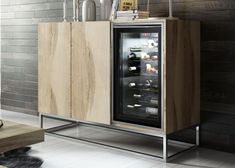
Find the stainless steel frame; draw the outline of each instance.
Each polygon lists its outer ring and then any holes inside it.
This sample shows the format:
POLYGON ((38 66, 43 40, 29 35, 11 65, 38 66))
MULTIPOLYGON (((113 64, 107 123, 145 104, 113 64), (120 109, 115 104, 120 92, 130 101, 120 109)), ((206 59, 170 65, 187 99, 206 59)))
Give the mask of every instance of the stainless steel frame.
MULTIPOLYGON (((56 136, 62 138, 74 140, 82 141, 98 145, 100 145, 113 148, 130 152, 140 154, 146 155, 152 157, 158 158, 164 161, 164 162, 168 162, 182 154, 193 149, 194 149, 199 146, 199 126, 196 126, 196 134, 195 138, 196 140, 195 144, 192 144, 192 146, 186 149, 171 155, 168 154, 168 145, 169 139, 167 135, 161 136, 147 135, 143 133, 135 132, 128 130, 112 126, 110 126, 99 124, 91 123, 72 119, 68 119, 61 117, 45 114, 40 113, 39 118, 39 124, 41 128, 44 128, 44 118, 48 118, 63 121, 70 122, 70 123, 47 129, 45 129, 45 132, 50 135, 56 136), (120 131, 132 133, 152 137, 158 137, 160 142, 161 141, 162 141, 163 151, 161 156, 154 155, 146 153, 140 151, 136 151, 120 147, 110 145, 103 143, 97 142, 90 140, 80 138, 76 138, 71 136, 63 135, 55 132, 57 131, 64 130, 70 128, 79 126, 81 124, 86 125, 90 125, 100 127, 111 129, 114 131, 120 131)), ((175 144, 179 144, 183 145, 188 143, 178 141, 174 141, 170 140, 175 144)))

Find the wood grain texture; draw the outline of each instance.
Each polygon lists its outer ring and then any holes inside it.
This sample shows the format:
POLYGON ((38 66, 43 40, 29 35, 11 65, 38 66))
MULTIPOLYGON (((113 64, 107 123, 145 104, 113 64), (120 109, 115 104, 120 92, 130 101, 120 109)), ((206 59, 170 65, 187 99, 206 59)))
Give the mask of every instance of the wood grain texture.
POLYGON ((199 124, 200 120, 200 23, 195 21, 169 20, 167 20, 166 25, 166 76, 165 80, 166 88, 166 126, 165 124, 166 131, 166 135, 194 125, 199 124))
POLYGON ((70 47, 71 38, 70 23, 43 23, 39 24, 38 33, 38 111, 42 113, 47 113, 60 116, 67 117, 71 117, 71 45, 70 47))
POLYGON ((0 127, 0 153, 2 153, 15 149, 30 145, 44 141, 44 131, 43 129, 25 125, 12 122, 8 121, 4 121, 4 125, 1 129, 0 127))
POLYGON ((86 22, 82 23, 72 23, 72 117, 80 120, 99 123, 106 124, 110 124, 111 107, 110 84, 111 80, 110 79, 111 72, 110 65, 111 61, 110 26, 110 22, 86 22))

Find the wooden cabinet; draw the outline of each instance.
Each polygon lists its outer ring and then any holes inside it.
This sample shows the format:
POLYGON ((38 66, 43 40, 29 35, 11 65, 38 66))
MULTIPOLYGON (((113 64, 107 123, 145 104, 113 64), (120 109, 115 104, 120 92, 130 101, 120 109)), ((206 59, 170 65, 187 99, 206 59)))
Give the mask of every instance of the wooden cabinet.
POLYGON ((110 88, 110 78, 111 76, 110 71, 111 57, 110 26, 110 22, 86 22, 84 23, 72 23, 72 117, 83 121, 96 122, 94 123, 110 124, 111 105, 110 88))
POLYGON ((71 118, 75 118, 82 121, 92 122, 104 124, 110 124, 111 120, 110 118, 111 114, 110 80, 111 76, 110 70, 111 58, 110 22, 79 22, 75 23, 44 23, 39 25, 39 40, 38 45, 39 47, 38 58, 39 75, 38 79, 39 83, 39 104, 38 108, 40 113, 46 113, 71 118))
POLYGON ((45 23, 39 24, 38 33, 38 111, 41 113, 46 113, 66 117, 71 117, 71 49, 70 44, 71 38, 70 33, 71 35, 70 24, 68 23, 45 23))
MULTIPOLYGON (((111 97, 112 91, 111 79, 112 75, 111 71, 113 63, 111 53, 112 48, 111 43, 111 22, 85 22, 63 23, 43 23, 39 25, 38 57, 38 62, 39 74, 38 78, 39 88, 38 98, 39 102, 38 108, 40 113, 45 113, 75 119, 86 122, 111 125, 111 121, 112 109, 111 110, 112 100, 116 97, 111 97)), ((133 29, 146 25, 158 25, 162 26, 161 37, 162 49, 161 60, 161 89, 161 111, 161 126, 156 128, 147 125, 143 127, 137 123, 131 124, 120 122, 114 118, 113 126, 138 132, 149 134, 169 134, 200 123, 200 118, 200 22, 160 19, 159 20, 137 21, 132 22, 130 28, 133 29)), ((128 28, 128 22, 113 22, 118 27, 124 25, 124 30, 128 28)), ((134 47, 138 44, 133 43, 134 47)), ((115 66, 117 70, 119 66, 115 66)))

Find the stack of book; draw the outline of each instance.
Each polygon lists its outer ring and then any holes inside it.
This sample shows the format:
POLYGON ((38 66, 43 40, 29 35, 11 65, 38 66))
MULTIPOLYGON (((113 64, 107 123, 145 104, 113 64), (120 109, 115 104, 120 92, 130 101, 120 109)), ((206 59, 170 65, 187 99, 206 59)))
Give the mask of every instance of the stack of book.
POLYGON ((116 15, 116 19, 119 20, 130 20, 141 19, 145 19, 149 17, 149 12, 145 11, 131 10, 127 11, 117 11, 116 15))

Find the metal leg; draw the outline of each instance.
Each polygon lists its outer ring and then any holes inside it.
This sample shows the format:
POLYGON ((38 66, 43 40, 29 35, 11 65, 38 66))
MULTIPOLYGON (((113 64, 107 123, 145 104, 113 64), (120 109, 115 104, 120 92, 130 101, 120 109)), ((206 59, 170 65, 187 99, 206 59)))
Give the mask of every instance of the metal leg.
MULTIPOLYGON (((81 123, 81 125, 85 124, 90 125, 95 125, 95 124, 84 123, 80 121, 79 122, 77 121, 66 119, 56 117, 40 114, 39 115, 39 123, 41 128, 43 128, 44 123, 43 120, 45 118, 56 119, 61 121, 70 122, 68 121, 72 122, 72 123, 59 126, 48 129, 46 129, 46 132, 56 136, 61 137, 67 138, 74 139, 91 143, 101 145, 118 149, 136 153, 141 154, 148 155, 146 156, 156 157, 161 159, 165 162, 169 162, 170 161, 181 154, 187 151, 189 151, 196 148, 199 144, 200 137, 199 136, 200 127, 198 125, 196 128, 196 144, 190 144, 194 146, 192 146, 186 149, 181 151, 174 154, 168 155, 168 137, 167 135, 163 135, 162 140, 163 147, 163 151, 162 156, 158 156, 142 152, 128 149, 120 147, 109 145, 104 143, 100 143, 95 141, 90 140, 81 138, 79 136, 80 132, 77 128, 75 135, 78 137, 75 136, 75 137, 68 135, 68 136, 57 133, 55 132, 57 131, 77 126, 78 127, 81 123)), ((129 132, 131 131, 128 131, 110 127, 110 129, 115 129, 113 130, 129 132)), ((96 125, 98 127, 109 128, 101 125, 96 125)), ((140 134, 138 133, 137 133, 135 134, 140 134)))
POLYGON ((167 162, 168 156, 168 141, 167 136, 166 134, 163 138, 163 159, 166 163, 167 162))
POLYGON ((200 134, 199 136, 200 130, 200 126, 197 126, 196 129, 196 146, 199 146, 200 144, 200 134))
POLYGON ((41 114, 39 114, 39 122, 40 128, 43 128, 43 115, 41 114))

